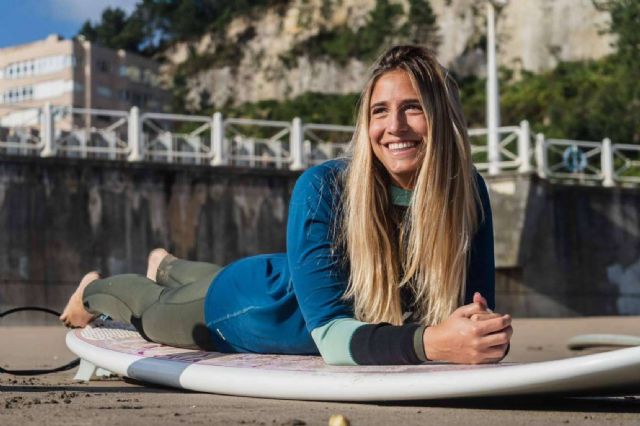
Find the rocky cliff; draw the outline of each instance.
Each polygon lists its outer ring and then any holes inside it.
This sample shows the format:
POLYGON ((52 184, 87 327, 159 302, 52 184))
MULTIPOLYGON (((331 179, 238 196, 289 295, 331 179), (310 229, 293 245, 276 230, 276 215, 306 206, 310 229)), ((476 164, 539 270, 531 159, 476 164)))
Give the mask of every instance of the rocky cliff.
MULTIPOLYGON (((170 77, 182 72, 188 107, 196 108, 206 100, 218 107, 262 100, 291 98, 305 92, 346 93, 359 91, 373 57, 363 44, 377 43, 376 51, 394 43, 406 41, 419 35, 419 22, 408 30, 410 21, 416 19, 415 7, 424 0, 291 0, 288 4, 265 8, 249 15, 234 18, 223 31, 205 36, 196 43, 175 45, 164 54, 168 60, 165 70, 170 77), (358 54, 351 53, 344 47, 351 42, 358 54)), ((515 70, 540 71, 554 67, 558 62, 602 57, 611 52, 611 35, 602 33, 610 19, 608 13, 596 10, 591 0, 512 0, 498 12, 497 24, 499 64, 515 70)), ((436 29, 424 42, 436 47, 441 62, 463 75, 483 75, 485 64, 484 42, 486 32, 485 3, 474 0, 431 0, 430 5, 436 18, 436 29)))

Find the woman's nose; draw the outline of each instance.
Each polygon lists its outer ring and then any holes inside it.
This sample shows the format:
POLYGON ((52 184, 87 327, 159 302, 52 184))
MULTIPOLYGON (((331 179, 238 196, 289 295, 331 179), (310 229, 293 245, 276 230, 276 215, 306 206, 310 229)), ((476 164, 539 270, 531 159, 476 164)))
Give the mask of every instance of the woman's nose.
POLYGON ((406 118, 401 111, 393 111, 389 116, 387 127, 387 131, 390 133, 396 133, 404 131, 407 129, 407 125, 406 118))

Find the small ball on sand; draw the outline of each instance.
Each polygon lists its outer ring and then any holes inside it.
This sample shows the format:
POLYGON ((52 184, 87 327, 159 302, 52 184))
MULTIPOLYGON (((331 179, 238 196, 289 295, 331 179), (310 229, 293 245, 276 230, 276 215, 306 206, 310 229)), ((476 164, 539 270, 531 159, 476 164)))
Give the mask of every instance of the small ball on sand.
POLYGON ((328 426, 350 426, 350 423, 348 419, 344 416, 340 414, 334 414, 336 415, 332 415, 329 419, 328 426))

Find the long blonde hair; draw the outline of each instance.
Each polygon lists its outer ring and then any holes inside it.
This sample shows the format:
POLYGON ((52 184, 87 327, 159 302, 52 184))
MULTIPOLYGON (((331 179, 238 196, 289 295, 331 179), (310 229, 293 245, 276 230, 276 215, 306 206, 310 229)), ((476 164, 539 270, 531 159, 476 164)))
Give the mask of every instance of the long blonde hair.
POLYGON ((351 160, 345 171, 344 211, 339 236, 344 248, 350 271, 348 287, 344 297, 353 300, 356 318, 369 322, 387 322, 398 325, 402 324, 401 287, 410 286, 414 295, 414 312, 423 324, 437 324, 449 316, 464 300, 467 269, 471 240, 478 225, 478 195, 467 132, 456 83, 428 49, 416 46, 396 46, 384 53, 375 64, 361 97, 355 133, 351 147, 351 160), (390 178, 383 166, 374 156, 368 134, 371 94, 379 77, 393 70, 405 70, 418 94, 428 125, 428 133, 422 144, 423 160, 415 180, 410 205, 402 218, 395 218, 388 188, 390 178))

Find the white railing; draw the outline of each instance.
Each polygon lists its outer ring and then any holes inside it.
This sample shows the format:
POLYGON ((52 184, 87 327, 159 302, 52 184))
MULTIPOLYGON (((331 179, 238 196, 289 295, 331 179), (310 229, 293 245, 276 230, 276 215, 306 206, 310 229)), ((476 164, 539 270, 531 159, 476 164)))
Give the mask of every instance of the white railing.
MULTIPOLYGON (((101 158, 115 160, 125 160, 131 151, 128 143, 129 113, 121 111, 90 109, 67 107, 58 107, 50 109, 53 123, 41 132, 45 137, 45 146, 46 156, 59 156, 81 158, 101 158), (55 129, 55 121, 66 122, 66 126, 55 129)), ((45 107, 43 117, 47 117, 49 113, 45 107)))
MULTIPOLYGON (((0 130, 0 154, 78 157, 127 161, 134 162, 141 161, 263 168, 284 168, 299 170, 332 158, 346 155, 354 130, 352 126, 304 123, 298 118, 288 121, 273 121, 223 117, 219 111, 210 116, 183 115, 154 113, 141 113, 136 106, 129 111, 118 111, 47 106, 21 112, 8 123, 4 118, 0 130)), ((518 126, 506 126, 498 128, 498 143, 491 146, 487 145, 488 133, 486 129, 469 129, 472 157, 478 170, 490 174, 509 172, 527 173, 534 172, 544 178, 612 186, 618 184, 640 184, 640 145, 614 144, 607 138, 597 142, 559 139, 546 139, 543 134, 531 135, 528 122, 524 121, 518 126)))
POLYGON ((612 157, 613 179, 618 182, 630 183, 635 184, 640 183, 640 146, 636 145, 622 144, 612 145, 612 157))
POLYGON ((226 164, 247 167, 254 167, 291 168, 294 161, 291 148, 294 142, 291 140, 294 133, 292 129, 296 123, 281 121, 275 121, 235 118, 230 118, 223 121, 223 140, 227 142, 223 148, 229 150, 221 153, 221 157, 227 159, 226 164))
POLYGON ((10 155, 40 155, 44 146, 44 142, 41 137, 41 130, 47 123, 51 124, 50 119, 46 122, 41 110, 39 109, 25 109, 11 108, 12 116, 10 122, 3 123, 0 127, 0 153, 10 155))
POLYGON ((310 123, 302 126, 303 141, 303 156, 306 160, 306 163, 310 165, 318 164, 324 161, 346 155, 347 151, 355 129, 353 126, 346 126, 319 124, 314 124, 310 123))
POLYGON ((523 173, 531 171, 531 158, 532 154, 531 147, 531 138, 528 121, 522 121, 519 126, 510 126, 500 127, 497 129, 498 137, 497 151, 493 154, 489 152, 488 135, 488 129, 469 129, 468 133, 470 140, 472 158, 477 169, 482 172, 492 172, 496 174, 503 170, 516 170, 523 173), (488 162, 490 158, 498 159, 493 163, 488 162))
POLYGON ((178 162, 182 163, 201 164, 211 163, 214 155, 212 147, 213 134, 213 117, 189 115, 180 115, 157 113, 144 113, 139 116, 140 127, 131 131, 140 135, 138 139, 141 143, 135 145, 136 152, 132 153, 131 161, 137 161, 143 159, 150 161, 158 161, 172 163, 178 162))

